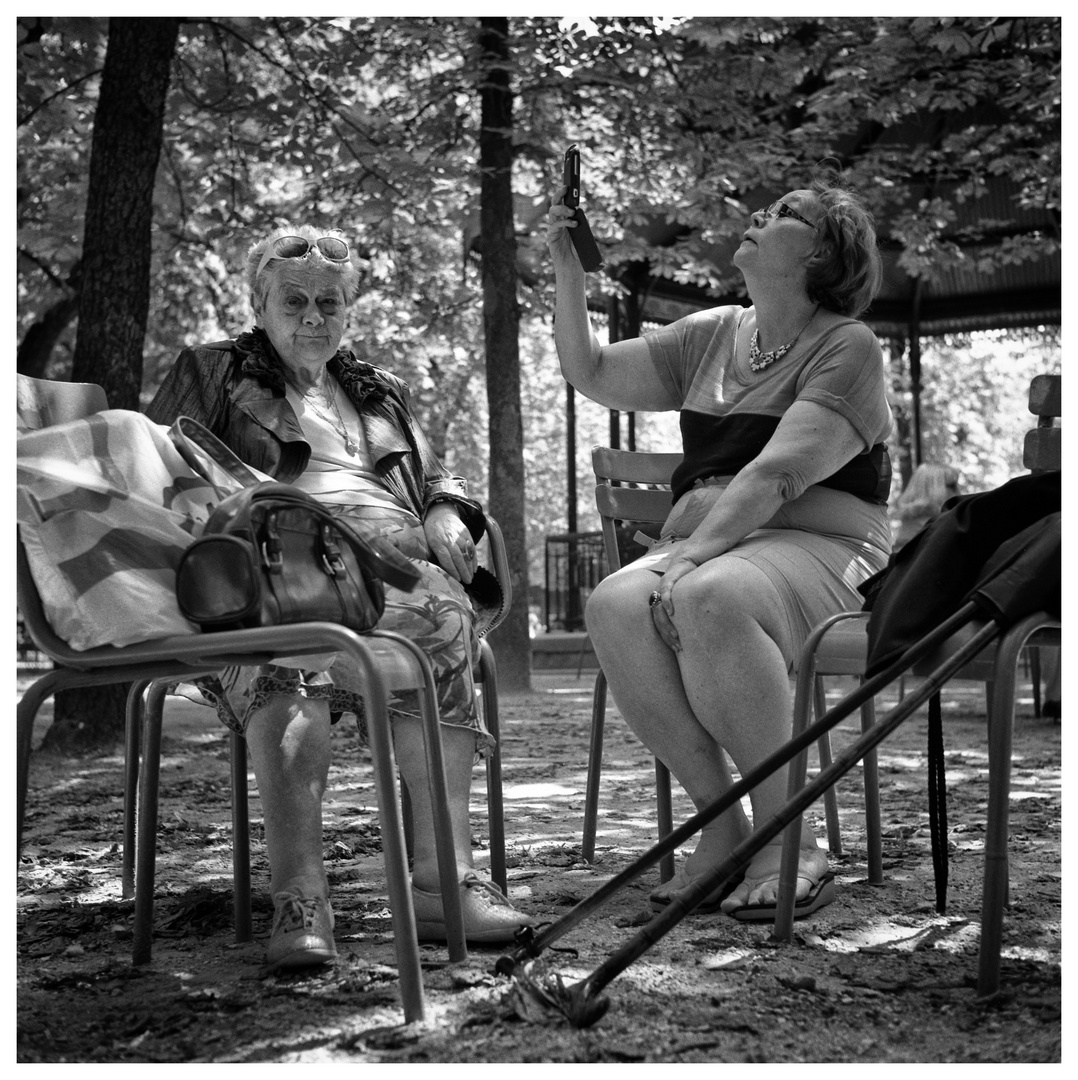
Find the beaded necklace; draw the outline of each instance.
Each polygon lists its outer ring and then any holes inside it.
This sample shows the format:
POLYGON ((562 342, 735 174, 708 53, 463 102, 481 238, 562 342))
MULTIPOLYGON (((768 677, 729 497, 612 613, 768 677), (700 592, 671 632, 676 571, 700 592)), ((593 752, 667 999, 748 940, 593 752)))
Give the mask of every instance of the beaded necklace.
POLYGON ((776 349, 764 353, 760 352, 758 344, 758 329, 754 331, 750 341, 749 357, 751 370, 755 372, 761 371, 783 357, 797 342, 801 335, 813 319, 819 308, 818 304, 806 322, 791 341, 776 349))

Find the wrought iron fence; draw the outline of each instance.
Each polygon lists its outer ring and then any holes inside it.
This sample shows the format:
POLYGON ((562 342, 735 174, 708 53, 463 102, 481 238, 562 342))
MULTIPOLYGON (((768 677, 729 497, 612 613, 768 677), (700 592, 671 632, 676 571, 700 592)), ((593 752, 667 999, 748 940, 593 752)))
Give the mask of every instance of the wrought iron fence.
POLYGON ((545 626, 548 631, 576 631, 584 629, 583 613, 586 601, 595 585, 609 572, 601 532, 556 534, 547 536, 545 542, 545 595, 544 616, 545 626))
MULTIPOLYGON (((584 629, 584 610, 587 599, 597 584, 610 571, 602 532, 578 532, 548 535, 545 542, 544 618, 546 631, 579 631, 584 629)), ((657 536, 657 526, 651 524, 628 523, 616 529, 621 564, 625 565, 645 553, 647 547, 636 539, 640 532, 657 536)))

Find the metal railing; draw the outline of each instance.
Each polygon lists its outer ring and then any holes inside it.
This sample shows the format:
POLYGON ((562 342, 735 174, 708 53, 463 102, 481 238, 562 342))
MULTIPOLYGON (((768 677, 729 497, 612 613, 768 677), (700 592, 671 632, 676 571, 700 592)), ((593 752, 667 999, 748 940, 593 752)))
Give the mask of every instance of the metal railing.
POLYGON ((545 538, 545 552, 544 621, 547 631, 578 631, 584 629, 584 608, 588 597, 595 586, 609 571, 601 532, 552 534, 545 538))

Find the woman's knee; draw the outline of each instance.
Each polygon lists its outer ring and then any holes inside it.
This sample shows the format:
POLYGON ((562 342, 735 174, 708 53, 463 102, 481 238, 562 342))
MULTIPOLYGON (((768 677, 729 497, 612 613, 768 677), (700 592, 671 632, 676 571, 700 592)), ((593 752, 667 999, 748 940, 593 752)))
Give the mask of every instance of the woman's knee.
POLYGON ((783 637, 784 615, 780 598, 768 579, 754 567, 741 560, 730 560, 727 565, 705 564, 706 570, 692 573, 679 580, 674 589, 675 624, 681 632, 706 631, 728 633, 756 627, 773 637, 783 637))
POLYGON ((631 579, 621 578, 615 574, 601 580, 589 596, 585 608, 585 625, 592 638, 621 637, 634 620, 634 616, 646 611, 646 601, 641 601, 641 588, 631 579))
POLYGON ((675 613, 675 622, 685 619, 704 618, 710 620, 718 618, 724 621, 744 616, 749 610, 749 599, 731 574, 719 571, 706 563, 707 570, 699 569, 678 580, 674 586, 672 599, 675 613))
POLYGON ((270 694, 260 708, 252 711, 245 733, 248 744, 252 746, 276 747, 281 749, 301 747, 320 747, 329 742, 331 722, 329 703, 325 700, 298 695, 270 694))

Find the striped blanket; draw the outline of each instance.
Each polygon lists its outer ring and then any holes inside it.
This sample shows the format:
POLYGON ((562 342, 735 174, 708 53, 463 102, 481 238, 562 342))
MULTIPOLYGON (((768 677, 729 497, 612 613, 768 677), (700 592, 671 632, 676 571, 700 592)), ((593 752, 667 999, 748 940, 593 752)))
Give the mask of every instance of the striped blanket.
POLYGON ((160 637, 199 632, 180 614, 175 597, 175 569, 182 552, 200 533, 214 504, 245 485, 183 433, 180 420, 172 429, 153 423, 137 411, 107 410, 82 419, 19 434, 17 441, 17 520, 34 579, 52 630, 78 651, 105 644, 121 646, 160 637))

